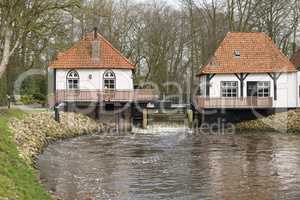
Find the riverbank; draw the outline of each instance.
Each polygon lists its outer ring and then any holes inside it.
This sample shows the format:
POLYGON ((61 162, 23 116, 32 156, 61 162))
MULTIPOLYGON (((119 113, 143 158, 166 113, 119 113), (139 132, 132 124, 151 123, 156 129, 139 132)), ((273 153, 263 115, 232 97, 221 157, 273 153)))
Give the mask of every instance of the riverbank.
POLYGON ((19 110, 8 110, 0 109, 0 174, 0 199, 3 200, 51 200, 50 196, 43 188, 38 181, 36 173, 33 169, 20 158, 19 153, 13 139, 13 134, 9 128, 9 121, 13 118, 23 119, 25 113, 19 110))
POLYGON ((99 132, 103 129, 103 125, 99 123, 88 117, 81 114, 69 113, 61 113, 61 122, 57 123, 53 118, 53 114, 49 112, 42 112, 38 113, 34 113, 28 114, 22 119, 15 119, 10 122, 10 128, 12 131, 14 136, 14 140, 20 153, 20 157, 27 163, 30 165, 35 165, 36 156, 40 154, 45 146, 52 142, 59 140, 76 137, 88 134, 91 134, 99 132))
POLYGON ((277 131, 275 132, 285 133, 300 134, 300 109, 295 109, 297 110, 292 110, 285 112, 278 113, 271 115, 267 117, 249 121, 242 122, 236 125, 236 128, 238 132, 249 132, 258 131, 269 132, 277 131))
POLYGON ((92 133, 100 132, 104 127, 103 125, 81 114, 67 113, 61 113, 61 123, 57 123, 53 119, 52 113, 48 112, 25 112, 15 109, 10 110, 0 109, 0 194, 0 200, 48 200, 52 199, 48 193, 43 188, 38 181, 36 172, 33 168, 35 165, 36 156, 42 152, 43 148, 50 143, 58 140, 70 138, 92 133))

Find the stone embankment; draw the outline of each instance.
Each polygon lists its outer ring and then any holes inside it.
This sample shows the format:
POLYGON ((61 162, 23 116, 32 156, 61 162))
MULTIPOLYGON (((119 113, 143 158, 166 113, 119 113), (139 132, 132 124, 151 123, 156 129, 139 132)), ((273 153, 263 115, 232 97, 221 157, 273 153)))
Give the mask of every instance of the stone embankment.
POLYGON ((90 134, 100 133, 105 129, 104 125, 86 116, 81 114, 69 113, 61 113, 61 122, 57 123, 53 118, 53 114, 49 112, 44 112, 40 113, 35 113, 27 114, 21 119, 15 119, 10 122, 10 128, 13 133, 15 142, 17 146, 20 156, 26 163, 30 165, 35 166, 36 156, 42 152, 44 147, 50 143, 59 140, 90 134))
POLYGON ((295 109, 297 110, 292 110, 285 112, 277 113, 264 118, 262 118, 255 120, 247 121, 237 124, 236 127, 239 132, 260 131, 268 132, 269 130, 270 132, 277 131, 283 133, 300 133, 300 109, 295 109))

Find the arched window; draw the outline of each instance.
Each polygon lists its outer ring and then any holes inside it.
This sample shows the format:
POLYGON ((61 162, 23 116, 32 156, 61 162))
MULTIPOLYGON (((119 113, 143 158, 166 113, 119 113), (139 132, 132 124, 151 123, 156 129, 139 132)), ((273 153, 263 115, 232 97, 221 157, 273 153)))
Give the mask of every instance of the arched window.
POLYGON ((103 79, 104 79, 104 89, 115 90, 116 88, 116 77, 114 72, 110 70, 106 71, 105 71, 103 79))
POLYGON ((68 72, 67 77, 67 89, 74 90, 79 90, 79 82, 80 78, 78 72, 74 70, 72 70, 68 72))

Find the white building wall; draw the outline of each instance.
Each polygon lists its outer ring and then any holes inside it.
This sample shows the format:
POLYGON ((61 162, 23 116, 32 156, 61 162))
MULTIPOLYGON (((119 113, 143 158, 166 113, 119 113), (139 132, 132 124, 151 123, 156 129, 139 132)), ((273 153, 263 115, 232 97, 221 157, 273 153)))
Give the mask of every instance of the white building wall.
MULTIPOLYGON (((80 90, 100 90, 104 89, 103 76, 104 72, 108 70, 100 69, 79 69, 75 71, 77 71, 80 77, 80 81, 79 84, 80 90), (90 75, 92 75, 92 79, 89 78, 90 75)), ((134 88, 133 81, 133 77, 132 70, 114 69, 115 70, 111 70, 115 73, 116 79, 116 89, 119 90, 133 90, 134 88)), ((56 74, 56 89, 59 90, 63 90, 67 89, 67 84, 66 79, 67 73, 71 70, 65 69, 57 69, 56 74)))
MULTIPOLYGON (((298 80, 300 80, 300 73, 285 73, 280 76, 277 82, 277 100, 273 103, 275 108, 294 108, 300 106, 300 101, 299 97, 298 92, 299 85, 298 80)), ((240 82, 237 77, 233 74, 216 74, 210 82, 210 98, 221 98, 221 81, 237 81, 239 86, 238 93, 238 97, 242 96, 241 95, 240 88, 240 82)), ((251 74, 244 80, 244 97, 248 96, 247 95, 247 81, 269 81, 271 88, 271 97, 274 97, 274 86, 273 81, 268 74, 251 74)), ((204 89, 203 97, 206 93, 205 80, 205 76, 200 76, 200 87, 204 89)))
POLYGON ((297 73, 285 73, 279 78, 278 83, 278 101, 275 102, 275 107, 283 107, 294 108, 298 106, 298 97, 297 92, 298 94, 297 87, 297 73))

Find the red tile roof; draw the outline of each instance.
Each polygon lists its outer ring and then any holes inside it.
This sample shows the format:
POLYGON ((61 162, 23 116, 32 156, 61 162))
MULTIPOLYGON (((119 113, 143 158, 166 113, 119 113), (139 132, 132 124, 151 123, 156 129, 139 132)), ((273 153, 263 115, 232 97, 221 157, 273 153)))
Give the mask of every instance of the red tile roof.
POLYGON ((300 49, 292 56, 291 61, 297 68, 300 68, 300 49))
POLYGON ((113 47, 111 43, 107 41, 104 37, 98 34, 96 40, 100 40, 100 59, 97 63, 92 58, 92 41, 94 41, 94 33, 89 33, 80 41, 64 53, 59 53, 57 59, 51 63, 49 67, 55 69, 70 69, 85 68, 92 69, 96 68, 103 69, 134 69, 134 65, 124 56, 117 49, 113 47))
POLYGON ((289 60, 276 46, 273 42, 266 34, 262 33, 233 33, 229 32, 223 41, 218 48, 208 64, 200 70, 198 75, 214 73, 220 74, 237 73, 258 73, 281 72, 295 72, 296 68, 289 60), (240 57, 235 55, 235 51, 240 51, 240 57))

